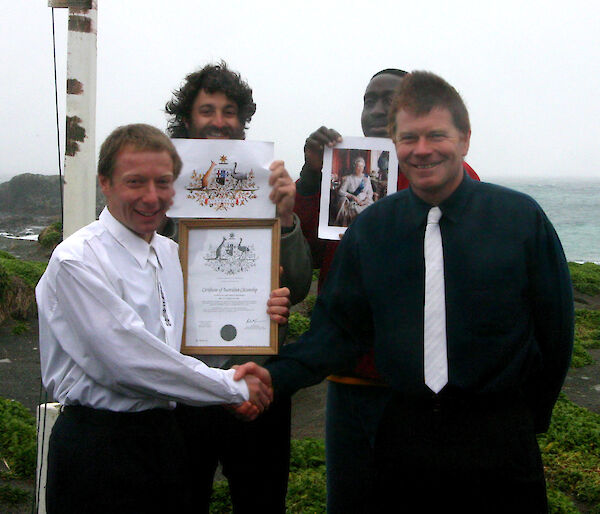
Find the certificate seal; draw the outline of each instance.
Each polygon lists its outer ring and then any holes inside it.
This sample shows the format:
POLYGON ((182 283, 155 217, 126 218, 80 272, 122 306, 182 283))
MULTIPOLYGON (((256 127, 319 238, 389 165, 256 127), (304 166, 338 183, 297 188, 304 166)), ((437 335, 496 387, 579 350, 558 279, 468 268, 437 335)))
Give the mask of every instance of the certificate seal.
POLYGON ((231 341, 236 338, 237 334, 237 329, 232 325, 228 324, 228 325, 223 326, 220 331, 221 338, 226 341, 231 341))

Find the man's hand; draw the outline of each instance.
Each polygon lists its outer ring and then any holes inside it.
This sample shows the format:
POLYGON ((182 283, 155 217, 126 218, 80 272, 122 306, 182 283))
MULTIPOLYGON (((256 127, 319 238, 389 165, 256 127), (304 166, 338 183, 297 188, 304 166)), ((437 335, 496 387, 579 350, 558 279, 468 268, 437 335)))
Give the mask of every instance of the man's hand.
POLYGON ((236 370, 234 376, 234 380, 238 380, 245 379, 247 383, 250 394, 250 400, 236 405, 226 405, 225 407, 235 416, 246 421, 252 421, 257 418, 259 414, 265 410, 272 401, 273 397, 273 393, 271 383, 271 378, 269 372, 265 369, 253 362, 251 362, 241 365, 236 365, 231 368, 236 370), (260 405, 255 402, 253 398, 253 391, 257 383, 258 380, 258 387, 268 399, 267 405, 260 405))
POLYGON ((232 408, 239 415, 249 419, 253 419, 267 408, 273 400, 273 390, 272 390, 270 373, 265 369, 253 362, 249 362, 239 366, 235 366, 236 371, 234 375, 234 380, 239 380, 244 379, 247 384, 249 392, 249 401, 232 408))
POLYGON ((259 365, 254 362, 247 362, 247 363, 240 365, 233 366, 233 369, 235 369, 234 380, 237 381, 249 375, 253 375, 261 380, 264 384, 270 388, 272 388, 272 384, 271 377, 269 371, 265 368, 259 365))
POLYGON ((276 204, 277 212, 281 221, 282 227, 289 227, 293 226, 293 213, 296 191, 296 186, 284 166, 284 162, 280 160, 273 162, 270 166, 271 173, 269 177, 269 184, 272 188, 269 197, 272 202, 276 204))
POLYGON ((325 146, 332 147, 343 140, 341 136, 336 130, 322 126, 314 132, 309 135, 305 142, 304 150, 305 158, 305 163, 314 173, 318 173, 322 170, 323 162, 323 154, 325 146))
POLYGON ((280 325, 287 323, 290 312, 289 308, 291 304, 290 297, 290 290, 286 287, 276 289, 271 292, 269 300, 267 302, 267 312, 269 315, 270 319, 280 325))
POLYGON ((225 408, 229 410, 235 417, 245 421, 252 421, 256 419, 261 412, 251 402, 247 401, 237 405, 225 405, 225 408))

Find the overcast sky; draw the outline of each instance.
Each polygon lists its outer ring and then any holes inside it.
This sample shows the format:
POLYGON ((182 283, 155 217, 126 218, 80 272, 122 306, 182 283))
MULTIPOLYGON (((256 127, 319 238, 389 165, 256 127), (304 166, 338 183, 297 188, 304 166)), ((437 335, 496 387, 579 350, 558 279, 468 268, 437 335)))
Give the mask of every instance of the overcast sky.
MULTIPOLYGON (((165 128, 164 104, 187 73, 221 57, 246 78, 253 90, 257 108, 247 139, 275 141, 276 156, 285 160, 291 175, 297 176, 302 160, 303 139, 323 123, 348 136, 361 136, 360 119, 364 89, 371 75, 382 68, 425 69, 440 74, 462 93, 472 118, 472 138, 468 160, 485 181, 513 177, 600 178, 597 150, 600 143, 600 7, 596 0, 570 2, 507 0, 500 2, 430 0, 426 2, 377 1, 368 2, 303 0, 295 3, 262 1, 201 2, 188 0, 98 0, 98 33, 97 146, 116 125, 141 121, 165 128)), ((0 96, 2 100, 0 131, 0 182, 22 172, 58 173, 50 8, 46 0, 2 1, 0 96)), ((67 9, 55 9, 61 129, 64 133, 65 105, 67 9)))

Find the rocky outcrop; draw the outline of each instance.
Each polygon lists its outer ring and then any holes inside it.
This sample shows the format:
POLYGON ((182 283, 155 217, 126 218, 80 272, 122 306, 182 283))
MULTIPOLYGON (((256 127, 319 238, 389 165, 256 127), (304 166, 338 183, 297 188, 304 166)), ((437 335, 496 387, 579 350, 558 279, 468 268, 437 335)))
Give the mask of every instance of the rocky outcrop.
MULTIPOLYGON (((51 176, 38 174, 25 173, 15 176, 10 180, 0 184, 0 213, 16 218, 44 216, 60 216, 60 188, 58 175, 51 176)), ((100 191, 96 193, 96 206, 99 213, 104 204, 104 198, 100 191)))

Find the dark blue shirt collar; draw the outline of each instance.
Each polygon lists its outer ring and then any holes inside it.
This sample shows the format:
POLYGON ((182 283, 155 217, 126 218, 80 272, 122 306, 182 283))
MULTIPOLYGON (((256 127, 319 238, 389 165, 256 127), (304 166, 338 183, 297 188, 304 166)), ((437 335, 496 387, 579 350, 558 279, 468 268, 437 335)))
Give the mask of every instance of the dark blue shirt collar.
MULTIPOLYGON (((463 179, 457 189, 446 199, 439 206, 442 211, 443 217, 454 222, 458 222, 463 212, 471 197, 476 186, 475 182, 467 173, 463 171, 463 179)), ((424 201, 420 198, 409 188, 411 219, 415 227, 425 226, 427 215, 432 205, 424 201)))

